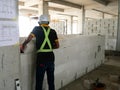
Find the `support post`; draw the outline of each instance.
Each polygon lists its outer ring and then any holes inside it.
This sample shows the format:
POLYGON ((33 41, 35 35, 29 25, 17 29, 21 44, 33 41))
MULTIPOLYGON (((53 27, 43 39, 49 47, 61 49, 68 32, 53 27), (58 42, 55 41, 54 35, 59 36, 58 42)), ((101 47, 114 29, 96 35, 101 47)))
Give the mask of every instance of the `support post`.
POLYGON ((82 10, 82 34, 84 34, 84 30, 85 20, 85 9, 83 5, 82 10))
POLYGON ((104 19, 105 15, 103 11, 102 14, 102 19, 104 19))
POLYGON ((71 20, 71 34, 73 34, 73 16, 70 16, 71 20))
POLYGON ((38 15, 44 14, 47 15, 49 15, 48 8, 48 2, 43 0, 41 0, 39 3, 38 8, 39 6, 38 15))
POLYGON ((118 23, 117 36, 116 49, 118 51, 120 51, 120 0, 118 0, 118 23))

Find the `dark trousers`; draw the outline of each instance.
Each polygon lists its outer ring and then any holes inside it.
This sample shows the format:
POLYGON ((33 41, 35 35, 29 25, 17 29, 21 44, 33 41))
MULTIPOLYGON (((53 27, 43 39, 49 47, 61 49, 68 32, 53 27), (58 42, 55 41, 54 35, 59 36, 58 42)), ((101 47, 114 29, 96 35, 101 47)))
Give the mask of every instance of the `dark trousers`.
POLYGON ((45 71, 47 74, 47 78, 48 86, 49 90, 55 90, 54 79, 54 62, 48 62, 44 63, 39 63, 41 64, 37 65, 36 72, 36 90, 42 90, 43 82, 45 71))

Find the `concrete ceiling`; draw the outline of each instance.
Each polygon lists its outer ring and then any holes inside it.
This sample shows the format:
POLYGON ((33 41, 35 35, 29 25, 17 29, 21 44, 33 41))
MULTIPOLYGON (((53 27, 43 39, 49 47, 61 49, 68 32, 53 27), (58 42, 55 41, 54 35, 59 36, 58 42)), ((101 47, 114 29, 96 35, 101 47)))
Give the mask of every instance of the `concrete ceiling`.
MULTIPOLYGON (((109 14, 114 15, 118 15, 118 0, 46 0, 44 1, 49 1, 49 10, 58 11, 62 13, 65 11, 63 10, 71 9, 72 7, 74 8, 81 9, 82 6, 84 6, 86 10, 93 10, 109 14)), ((41 0, 19 0, 19 9, 20 13, 24 13, 28 15, 32 15, 30 14, 34 15, 37 14, 38 10, 38 5, 41 0)))

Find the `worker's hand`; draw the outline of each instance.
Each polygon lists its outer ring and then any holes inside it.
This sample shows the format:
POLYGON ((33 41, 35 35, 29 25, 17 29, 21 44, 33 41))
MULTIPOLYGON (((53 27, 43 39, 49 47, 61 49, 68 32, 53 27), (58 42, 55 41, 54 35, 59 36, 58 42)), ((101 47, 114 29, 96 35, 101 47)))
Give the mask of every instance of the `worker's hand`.
POLYGON ((58 49, 59 47, 59 43, 58 39, 54 41, 56 42, 52 45, 54 45, 53 49, 58 49))
POLYGON ((21 43, 20 48, 20 53, 24 53, 24 50, 25 48, 21 43))

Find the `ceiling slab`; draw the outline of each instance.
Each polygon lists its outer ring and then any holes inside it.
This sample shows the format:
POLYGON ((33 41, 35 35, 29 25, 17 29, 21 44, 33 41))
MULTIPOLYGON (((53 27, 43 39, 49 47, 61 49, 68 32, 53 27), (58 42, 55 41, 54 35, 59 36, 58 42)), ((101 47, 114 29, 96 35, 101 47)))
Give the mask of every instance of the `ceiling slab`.
MULTIPOLYGON (((101 12, 105 12, 112 15, 118 15, 118 0, 108 0, 110 1, 106 0, 44 0, 48 2, 49 2, 49 10, 61 12, 61 14, 63 14, 62 12, 64 12, 73 9, 71 8, 75 9, 78 8, 76 9, 81 9, 82 7, 83 6, 84 6, 86 10, 93 10, 91 9, 99 10, 101 12)), ((42 0, 19 0, 19 6, 24 6, 22 7, 18 10, 25 9, 27 13, 30 13, 29 12, 29 11, 27 12, 27 9, 30 10, 30 9, 33 10, 37 11, 38 7, 39 4, 40 6, 40 1, 42 0), (30 8, 33 7, 35 8, 30 8)))

